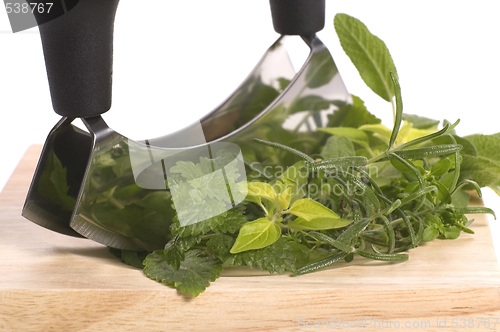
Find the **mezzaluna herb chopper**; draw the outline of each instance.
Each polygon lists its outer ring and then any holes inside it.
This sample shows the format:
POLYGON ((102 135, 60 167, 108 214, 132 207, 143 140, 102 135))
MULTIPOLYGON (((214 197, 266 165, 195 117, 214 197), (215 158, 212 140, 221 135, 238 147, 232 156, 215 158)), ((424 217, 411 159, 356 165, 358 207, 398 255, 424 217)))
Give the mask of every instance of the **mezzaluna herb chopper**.
MULTIPOLYGON (((306 152, 315 150, 316 145, 321 143, 324 134, 314 129, 327 126, 329 115, 339 107, 352 102, 329 52, 315 34, 324 27, 325 0, 270 0, 274 28, 281 35, 239 87, 217 108, 192 125, 164 137, 140 141, 134 141, 112 130, 100 116, 111 108, 112 49, 114 19, 119 0, 80 0, 76 6, 64 15, 39 26, 54 110, 63 117, 51 131, 45 143, 23 210, 23 216, 37 224, 57 232, 72 236, 85 237, 111 247, 128 250, 153 250, 163 248, 171 238, 170 231, 175 217, 181 226, 191 225, 238 207, 247 194, 247 173, 258 171, 262 177, 268 174, 256 165, 290 165, 294 156, 278 154, 271 148, 257 144, 253 139, 258 138, 285 144, 306 152), (288 35, 299 35, 310 49, 309 55, 299 71, 294 71, 284 42, 288 35), (89 131, 81 130, 71 123, 78 117, 89 131)), ((35 14, 40 23, 43 14, 35 14)))

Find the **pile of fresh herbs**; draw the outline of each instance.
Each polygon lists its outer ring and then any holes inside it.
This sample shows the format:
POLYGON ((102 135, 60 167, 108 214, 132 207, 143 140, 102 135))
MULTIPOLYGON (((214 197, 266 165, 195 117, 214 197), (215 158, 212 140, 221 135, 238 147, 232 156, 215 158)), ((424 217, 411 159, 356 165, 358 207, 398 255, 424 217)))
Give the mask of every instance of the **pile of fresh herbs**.
MULTIPOLYGON (((436 238, 455 239, 463 232, 472 233, 466 213, 495 213, 486 207, 468 207, 469 194, 463 190, 475 189, 480 196, 480 187, 489 186, 500 192, 500 135, 458 137, 454 130, 458 123, 443 122, 443 127, 438 129, 439 121, 412 115, 404 115, 396 68, 385 43, 369 32, 361 22, 345 14, 337 14, 334 22, 342 47, 355 65, 366 84, 377 94, 392 105, 395 125, 392 130, 384 126, 376 116, 368 112, 361 99, 353 95, 353 104, 341 107, 330 115, 329 127, 318 130, 330 135, 322 148, 309 155, 287 146, 260 140, 256 142, 298 157, 303 161, 290 165, 282 174, 272 175, 259 163, 248 161, 248 174, 259 181, 245 182, 248 192, 245 201, 234 208, 215 217, 183 227, 175 217, 169 231, 172 237, 163 250, 151 252, 112 251, 126 263, 142 268, 148 277, 196 297, 218 278, 224 267, 244 266, 281 274, 288 272, 296 276, 320 270, 342 260, 350 262, 358 255, 369 259, 393 262, 407 261, 409 255, 403 252, 436 238)), ((175 166, 179 176, 202 173, 203 163, 201 159, 200 164, 186 163, 175 166)))

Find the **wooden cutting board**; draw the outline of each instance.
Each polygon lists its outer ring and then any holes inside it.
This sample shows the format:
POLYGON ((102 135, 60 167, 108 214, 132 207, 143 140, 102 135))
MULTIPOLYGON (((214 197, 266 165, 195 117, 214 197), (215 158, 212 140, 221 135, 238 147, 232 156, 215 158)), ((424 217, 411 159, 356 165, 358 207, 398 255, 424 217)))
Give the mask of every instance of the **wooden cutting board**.
POLYGON ((299 277, 273 275, 243 276, 248 270, 238 270, 226 273, 197 298, 184 297, 173 289, 146 278, 141 271, 124 265, 108 252, 107 248, 85 239, 76 239, 57 234, 35 225, 21 217, 21 208, 42 147, 37 145, 29 149, 0 196, 0 331, 279 331, 334 329, 344 326, 344 330, 359 331, 399 330, 405 326, 417 331, 500 331, 500 275, 492 244, 488 222, 484 216, 477 216, 471 228, 475 231, 475 235, 463 234, 456 240, 435 240, 410 251, 410 260, 403 263, 389 263, 369 261, 359 257, 349 264, 340 264, 330 269, 299 277))

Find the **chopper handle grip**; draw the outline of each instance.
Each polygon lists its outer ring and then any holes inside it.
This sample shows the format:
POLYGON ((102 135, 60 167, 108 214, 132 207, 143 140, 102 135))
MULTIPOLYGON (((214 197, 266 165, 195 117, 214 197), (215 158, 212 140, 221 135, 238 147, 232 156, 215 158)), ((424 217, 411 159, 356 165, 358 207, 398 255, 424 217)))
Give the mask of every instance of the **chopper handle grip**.
POLYGON ((305 36, 312 35, 324 28, 325 22, 325 0, 270 0, 273 23, 275 31, 283 35, 298 35, 305 36))
POLYGON ((55 112, 63 116, 72 118, 96 116, 106 112, 111 108, 112 80, 112 61, 114 20, 119 0, 63 0, 66 4, 66 12, 55 18, 48 19, 46 15, 35 10, 33 14, 38 23, 42 42, 53 107, 55 112), (74 4, 69 7, 70 3, 74 4))

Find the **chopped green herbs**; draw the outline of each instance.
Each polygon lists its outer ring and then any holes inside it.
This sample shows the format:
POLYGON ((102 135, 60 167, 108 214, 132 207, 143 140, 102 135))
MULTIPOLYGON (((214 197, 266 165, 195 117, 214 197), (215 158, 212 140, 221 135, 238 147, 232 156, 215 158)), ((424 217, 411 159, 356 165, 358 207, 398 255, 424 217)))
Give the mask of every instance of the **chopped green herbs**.
MULTIPOLYGON (((368 86, 391 105, 394 113, 394 125, 392 129, 380 124, 380 120, 368 111, 359 97, 353 96, 353 104, 341 106, 329 116, 329 127, 318 130, 309 150, 301 149, 292 143, 295 138, 292 133, 282 133, 290 136, 290 145, 274 143, 271 135, 268 140, 256 139, 250 143, 248 151, 263 145, 271 152, 264 160, 251 153, 244 154, 248 181, 238 182, 238 169, 229 162, 225 169, 223 182, 211 171, 219 159, 200 158, 200 163, 180 162, 170 168, 169 189, 178 199, 164 249, 151 252, 141 264, 144 253, 112 250, 128 264, 144 268, 144 273, 150 278, 176 288, 182 292, 197 296, 219 277, 223 267, 241 265, 282 274, 286 272, 298 275, 314 272, 343 260, 349 263, 358 256, 368 259, 402 263, 410 258, 405 251, 438 238, 456 240, 463 232, 473 234, 466 213, 495 213, 487 208, 467 207, 469 196, 463 189, 474 189, 480 194, 480 187, 488 186, 500 193, 500 135, 473 135, 462 139, 453 132, 458 121, 453 124, 443 121, 443 129, 438 129, 439 121, 418 116, 403 114, 402 96, 395 65, 383 41, 371 34, 361 22, 345 14, 338 14, 334 23, 343 48, 368 86), (228 187, 241 189, 246 195, 242 203, 227 210, 227 206, 238 193, 234 190, 228 195, 228 187), (210 211, 211 218, 199 218, 200 205, 205 214, 210 211)), ((133 187, 109 188, 98 199, 110 212, 118 209, 121 213, 108 216, 134 217, 131 208, 147 208, 150 212, 171 213, 173 204, 169 192, 152 192, 139 202, 127 200, 133 187)), ((288 115, 305 110, 326 110, 331 103, 318 96, 309 96, 294 103, 288 115)), ((53 183, 54 198, 63 207, 74 203, 63 199, 68 184, 47 173, 44 180, 53 183)), ((116 172, 123 168, 112 158, 102 158, 101 167, 112 168, 116 172)), ((309 79, 307 83, 310 88, 322 86, 325 81, 309 79)), ((310 71, 321 71, 324 65, 320 57, 310 71)), ((335 72, 326 72, 323 76, 330 79, 335 72)), ((62 167, 53 159, 53 167, 62 167)))

